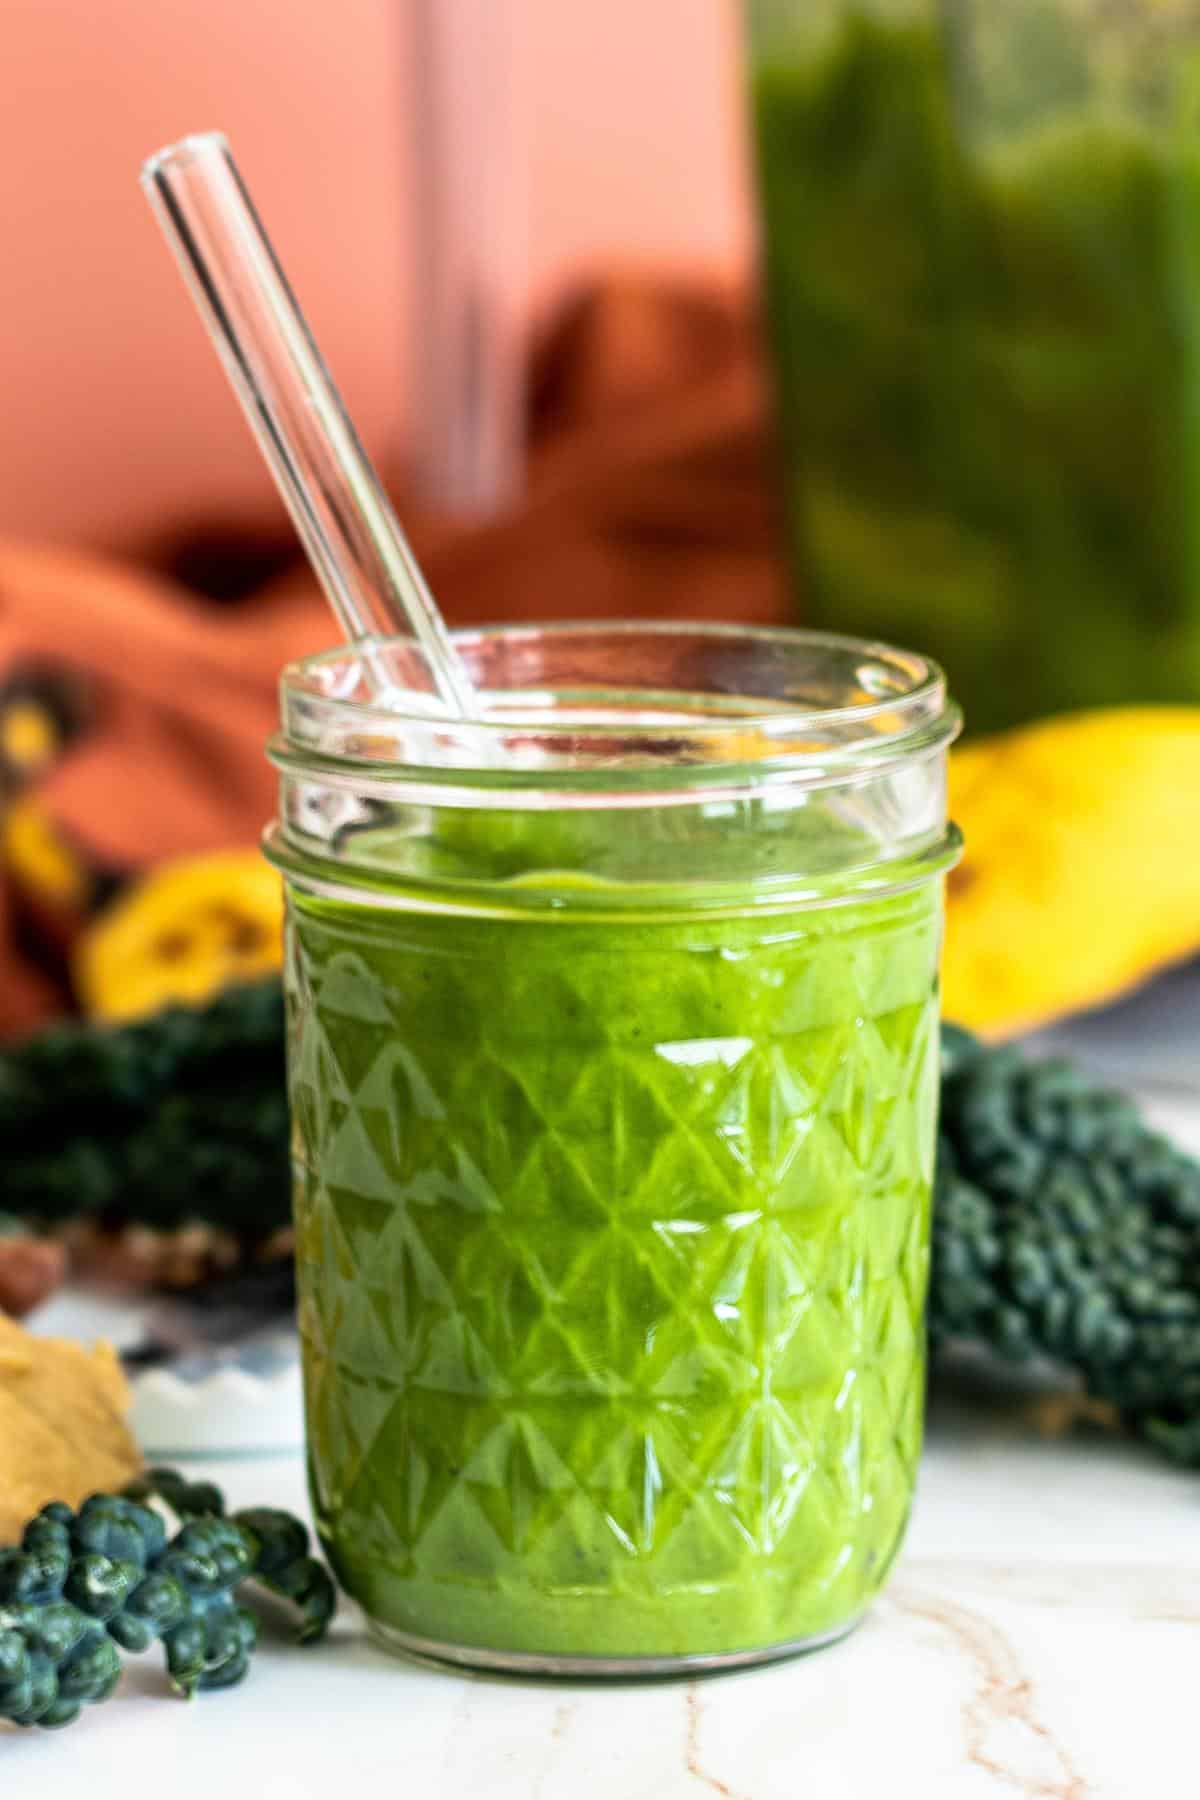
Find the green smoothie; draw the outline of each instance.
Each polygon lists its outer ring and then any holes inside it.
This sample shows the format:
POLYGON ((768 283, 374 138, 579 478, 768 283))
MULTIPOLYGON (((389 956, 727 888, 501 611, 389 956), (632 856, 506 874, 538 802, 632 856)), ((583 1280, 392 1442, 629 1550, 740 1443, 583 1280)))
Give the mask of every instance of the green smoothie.
POLYGON ((464 819, 435 841, 362 839, 382 905, 291 889, 288 949, 298 1260, 312 1487, 321 1536, 339 1576, 378 1627, 441 1648, 580 1658, 661 1658, 756 1651, 834 1635, 854 1622, 880 1587, 904 1533, 922 1432, 924 1299, 936 1096, 939 881, 823 907, 769 905, 770 871, 807 817, 802 810, 758 836, 762 865, 731 855, 742 885, 716 912, 696 913, 682 893, 645 885, 571 873, 604 866, 597 832, 637 834, 624 814, 598 824, 556 814, 464 819))
MULTIPOLYGON (((1200 37, 1185 9, 1018 0, 887 9, 796 0, 793 48, 779 37, 755 59, 754 80, 767 305, 775 353, 788 509, 805 621, 927 646, 945 667, 975 731, 1076 706, 1200 699, 1200 37)), ((751 15, 786 10, 750 0, 751 15)))

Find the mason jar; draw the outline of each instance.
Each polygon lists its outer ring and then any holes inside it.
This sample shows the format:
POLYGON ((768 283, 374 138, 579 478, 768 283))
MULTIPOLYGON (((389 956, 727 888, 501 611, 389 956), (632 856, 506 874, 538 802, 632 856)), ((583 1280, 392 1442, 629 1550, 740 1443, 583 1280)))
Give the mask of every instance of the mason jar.
POLYGON ((1064 710, 1134 702, 1200 702, 1200 8, 1188 0, 744 0, 758 171, 766 316, 771 327, 786 507, 804 621, 902 641, 915 632, 945 668, 973 730, 992 730, 1064 710))
POLYGON ((721 626, 621 624, 489 629, 456 638, 482 702, 478 721, 449 721, 432 708, 419 655, 408 643, 330 651, 289 668, 282 681, 280 816, 267 841, 288 891, 286 975, 299 1295, 312 1499, 322 1541, 339 1578, 386 1645, 484 1668, 623 1675, 749 1663, 831 1641, 855 1624, 883 1584, 905 1532, 922 1432, 925 1297, 939 1061, 937 984, 943 882, 959 842, 946 817, 946 751, 959 723, 938 669, 918 655, 830 636, 721 626))

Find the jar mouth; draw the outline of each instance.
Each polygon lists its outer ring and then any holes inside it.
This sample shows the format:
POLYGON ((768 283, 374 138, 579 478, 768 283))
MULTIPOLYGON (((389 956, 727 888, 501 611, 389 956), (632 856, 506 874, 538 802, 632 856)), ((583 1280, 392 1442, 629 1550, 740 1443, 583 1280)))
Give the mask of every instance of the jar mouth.
POLYGON ((343 645, 287 666, 281 679, 282 731, 269 750, 283 769, 319 769, 324 780, 336 779, 338 769, 374 787, 419 781, 512 792, 552 783, 555 788, 669 792, 771 778, 815 788, 943 747, 958 733, 960 720, 939 667, 923 655, 827 633, 710 623, 639 621, 495 626, 456 632, 453 639, 483 702, 479 719, 448 718, 435 696, 422 652, 412 640, 397 637, 372 646, 370 658, 359 648, 343 645), (388 681, 388 704, 377 699, 380 670, 388 681))

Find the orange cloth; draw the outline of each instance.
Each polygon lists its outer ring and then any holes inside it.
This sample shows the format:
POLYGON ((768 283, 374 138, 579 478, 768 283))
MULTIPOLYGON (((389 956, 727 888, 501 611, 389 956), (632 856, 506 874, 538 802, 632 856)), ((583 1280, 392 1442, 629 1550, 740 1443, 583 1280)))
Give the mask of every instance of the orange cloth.
MULTIPOLYGON (((746 311, 734 297, 626 281, 583 295, 561 315, 535 354, 531 387, 532 460, 526 499, 514 513, 474 529, 418 519, 413 536, 434 589, 451 622, 625 615, 776 620, 789 618, 764 441, 762 386, 746 311)), ((139 868, 167 857, 253 840, 273 810, 275 777, 262 752, 277 717, 276 682, 282 664, 334 641, 326 606, 303 565, 244 603, 216 606, 147 571, 71 552, 0 545, 0 675, 19 661, 50 659, 87 672, 97 695, 98 721, 50 774, 39 794, 57 823, 108 865, 139 868)), ((25 1027, 59 1002, 52 987, 22 964, 11 941, 0 945, 0 1033, 25 1027)))

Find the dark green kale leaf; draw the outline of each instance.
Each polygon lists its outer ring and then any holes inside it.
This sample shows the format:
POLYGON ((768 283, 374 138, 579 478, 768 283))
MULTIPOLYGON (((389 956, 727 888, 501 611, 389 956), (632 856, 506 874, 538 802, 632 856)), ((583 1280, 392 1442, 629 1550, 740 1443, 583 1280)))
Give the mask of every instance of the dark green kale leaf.
POLYGON ((1060 1060, 1029 1062, 1013 1049, 987 1049, 954 1028, 946 1028, 929 1315, 933 1344, 951 1337, 981 1342, 1008 1358, 1049 1357, 1079 1372, 1091 1396, 1108 1403, 1133 1427, 1182 1461, 1200 1465, 1200 1166, 1146 1126, 1132 1101, 1098 1086, 1071 1064, 1060 1060))

